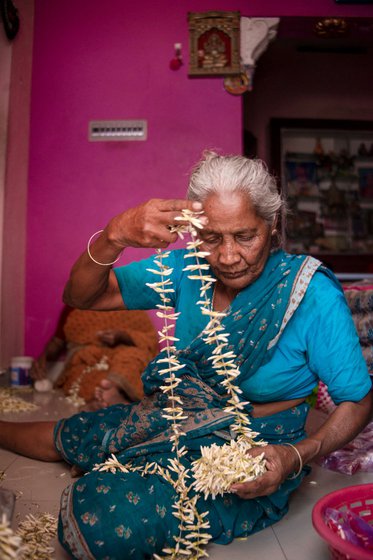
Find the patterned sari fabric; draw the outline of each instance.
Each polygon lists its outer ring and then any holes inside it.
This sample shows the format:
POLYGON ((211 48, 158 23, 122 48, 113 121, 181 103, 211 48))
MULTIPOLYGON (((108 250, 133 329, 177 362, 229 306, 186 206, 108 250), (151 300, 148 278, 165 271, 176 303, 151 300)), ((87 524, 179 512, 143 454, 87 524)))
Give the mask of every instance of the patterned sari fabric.
MULTIPOLYGON (((178 522, 172 513, 172 507, 177 497, 172 486, 159 476, 153 474, 142 477, 139 473, 113 473, 93 471, 65 490, 62 497, 59 532, 61 542, 73 557, 79 559, 98 559, 151 558, 154 553, 160 554, 165 546, 174 546, 173 536, 178 534, 178 522)), ((165 467, 172 456, 169 425, 161 414, 167 399, 158 387, 163 384, 156 358, 149 365, 143 375, 145 398, 138 403, 114 406, 96 413, 81 413, 58 423, 55 433, 56 447, 67 461, 89 472, 96 463, 101 463, 113 453, 124 464, 130 462, 134 466, 155 462, 165 467)), ((278 338, 298 306, 312 277, 321 263, 308 257, 287 255, 279 251, 271 255, 260 278, 236 296, 223 321, 229 336, 230 348, 235 352, 241 373, 237 380, 238 384, 271 358, 278 338)), ((232 415, 223 410, 227 398, 218 376, 208 359, 213 349, 204 342, 202 332, 187 349, 178 352, 179 361, 184 364, 181 382, 177 389, 187 417, 183 425, 184 436, 180 442, 188 448, 188 453, 183 459, 187 468, 200 456, 200 445, 223 444, 230 438, 229 428, 233 421, 232 415)), ((200 498, 197 504, 199 511, 208 511, 209 531, 216 543, 227 544, 235 537, 245 537, 281 519, 287 511, 289 494, 298 487, 307 469, 300 478, 285 481, 273 495, 245 501, 230 493, 212 500, 200 498)), ((304 404, 270 416, 251 419, 251 428, 269 443, 295 442, 305 437, 304 427, 309 405, 304 404)), ((246 405, 248 415, 252 406, 246 405)))

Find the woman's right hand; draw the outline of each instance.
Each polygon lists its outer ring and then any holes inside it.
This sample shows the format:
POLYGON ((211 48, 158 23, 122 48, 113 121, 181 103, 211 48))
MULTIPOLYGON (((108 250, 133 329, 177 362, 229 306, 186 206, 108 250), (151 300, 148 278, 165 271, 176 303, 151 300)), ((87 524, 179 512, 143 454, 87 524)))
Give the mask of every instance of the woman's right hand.
POLYGON ((108 239, 114 244, 121 248, 132 247, 164 248, 178 239, 177 234, 170 231, 170 226, 181 225, 183 222, 174 219, 180 216, 182 210, 187 209, 199 212, 202 208, 202 203, 194 201, 177 199, 166 200, 162 199, 150 199, 150 200, 126 211, 112 219, 106 229, 108 239))
MULTIPOLYGON (((126 309, 115 274, 109 266, 102 266, 103 263, 113 263, 118 261, 121 251, 127 247, 164 248, 177 240, 177 233, 171 233, 170 228, 184 222, 174 219, 180 216, 183 209, 188 209, 192 211, 199 211, 203 208, 201 202, 186 200, 172 200, 152 199, 114 217, 99 236, 90 245, 90 255, 86 249, 73 266, 64 290, 63 301, 72 307, 77 307, 83 309, 101 309, 110 310, 126 309)), ((206 223, 206 218, 202 216, 201 221, 206 223)))

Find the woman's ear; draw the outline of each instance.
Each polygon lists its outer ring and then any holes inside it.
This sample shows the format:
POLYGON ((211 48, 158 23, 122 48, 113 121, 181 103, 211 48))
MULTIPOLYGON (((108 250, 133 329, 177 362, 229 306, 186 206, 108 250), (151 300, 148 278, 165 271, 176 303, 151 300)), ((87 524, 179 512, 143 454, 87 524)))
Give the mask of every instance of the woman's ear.
POLYGON ((272 236, 276 235, 278 232, 277 230, 278 216, 276 216, 272 224, 272 228, 271 232, 272 236))

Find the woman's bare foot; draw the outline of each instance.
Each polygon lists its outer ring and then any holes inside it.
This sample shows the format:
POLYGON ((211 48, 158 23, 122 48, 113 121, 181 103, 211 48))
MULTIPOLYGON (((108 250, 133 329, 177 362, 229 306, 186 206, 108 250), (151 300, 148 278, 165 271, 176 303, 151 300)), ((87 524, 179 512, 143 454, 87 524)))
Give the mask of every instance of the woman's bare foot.
POLYGON ((95 388, 95 397, 94 402, 90 403, 96 410, 100 408, 105 408, 117 404, 127 404, 130 402, 123 393, 113 381, 107 379, 103 379, 100 383, 100 385, 95 388))

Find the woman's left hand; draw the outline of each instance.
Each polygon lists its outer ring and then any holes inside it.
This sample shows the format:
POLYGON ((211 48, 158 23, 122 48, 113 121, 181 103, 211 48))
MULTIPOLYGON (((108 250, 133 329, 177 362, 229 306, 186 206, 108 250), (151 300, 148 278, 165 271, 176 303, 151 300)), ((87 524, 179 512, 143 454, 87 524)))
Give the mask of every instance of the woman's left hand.
POLYGON ((256 447, 250 450, 249 454, 254 457, 264 453, 267 471, 252 482, 232 484, 231 490, 242 499, 252 499, 261 496, 269 495, 276 491, 280 485, 292 472, 296 471, 298 467, 296 454, 289 446, 275 445, 269 445, 262 447, 256 447))

